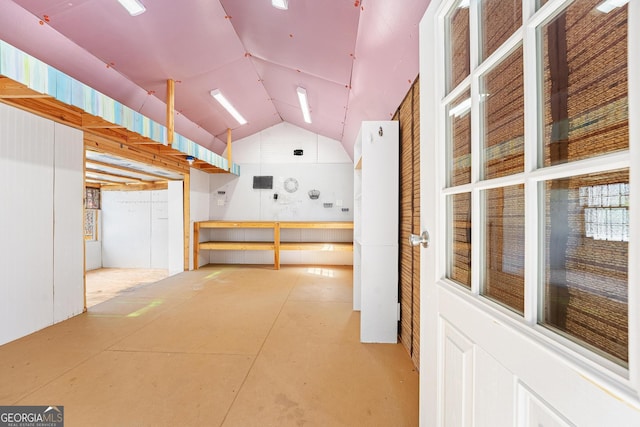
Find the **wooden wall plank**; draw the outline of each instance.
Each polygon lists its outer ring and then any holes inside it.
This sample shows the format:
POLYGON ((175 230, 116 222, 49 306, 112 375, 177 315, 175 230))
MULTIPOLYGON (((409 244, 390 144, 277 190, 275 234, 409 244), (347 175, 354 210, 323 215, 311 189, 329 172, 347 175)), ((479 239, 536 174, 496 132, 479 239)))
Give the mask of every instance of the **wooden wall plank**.
POLYGON ((400 262, 399 273, 399 299, 401 307, 401 317, 399 325, 399 335, 400 341, 408 351, 416 367, 419 367, 419 286, 420 282, 419 267, 420 247, 411 247, 408 242, 410 234, 420 234, 419 179, 419 82, 417 78, 394 116, 394 120, 398 120, 400 125, 400 201, 399 258, 400 262))

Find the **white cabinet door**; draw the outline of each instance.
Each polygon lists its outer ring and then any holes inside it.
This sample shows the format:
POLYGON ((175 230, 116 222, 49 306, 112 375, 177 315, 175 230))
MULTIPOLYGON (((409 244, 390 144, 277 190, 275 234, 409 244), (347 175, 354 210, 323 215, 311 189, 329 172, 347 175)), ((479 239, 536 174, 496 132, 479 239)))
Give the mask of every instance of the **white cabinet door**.
POLYGON ((398 276, 397 265, 398 249, 397 245, 362 245, 361 250, 363 264, 361 268, 361 342, 370 343, 396 343, 398 333, 397 329, 398 315, 398 290, 397 286, 398 276))
POLYGON ((354 149, 356 155, 354 177, 354 278, 353 300, 354 310, 361 310, 361 342, 374 343, 397 343, 398 301, 398 211, 399 179, 398 168, 399 146, 399 123, 392 121, 364 121, 354 149))

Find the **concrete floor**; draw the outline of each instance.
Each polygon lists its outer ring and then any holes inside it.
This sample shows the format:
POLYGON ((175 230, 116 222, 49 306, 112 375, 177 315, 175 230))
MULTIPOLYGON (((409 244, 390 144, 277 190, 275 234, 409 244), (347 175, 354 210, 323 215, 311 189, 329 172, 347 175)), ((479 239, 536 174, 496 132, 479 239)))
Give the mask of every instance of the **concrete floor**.
POLYGON ((359 339, 359 313, 352 311, 352 271, 350 267, 316 267, 284 266, 279 272, 268 266, 208 266, 199 270, 180 274, 153 284, 140 286, 92 308, 87 313, 0 347, 0 405, 64 405, 66 426, 418 426, 418 376, 405 349, 400 345, 360 344, 359 339))

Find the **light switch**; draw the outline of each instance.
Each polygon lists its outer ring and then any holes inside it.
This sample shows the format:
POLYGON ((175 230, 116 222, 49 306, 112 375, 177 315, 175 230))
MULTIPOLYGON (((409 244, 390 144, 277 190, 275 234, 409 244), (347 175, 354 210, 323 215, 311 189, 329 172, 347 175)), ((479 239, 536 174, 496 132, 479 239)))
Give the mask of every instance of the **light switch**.
POLYGON ((223 199, 218 199, 217 202, 217 206, 224 206, 225 204, 225 200, 223 199))
POLYGON ((338 207, 344 206, 343 205, 343 201, 339 199, 338 198, 335 202, 335 206, 338 207))

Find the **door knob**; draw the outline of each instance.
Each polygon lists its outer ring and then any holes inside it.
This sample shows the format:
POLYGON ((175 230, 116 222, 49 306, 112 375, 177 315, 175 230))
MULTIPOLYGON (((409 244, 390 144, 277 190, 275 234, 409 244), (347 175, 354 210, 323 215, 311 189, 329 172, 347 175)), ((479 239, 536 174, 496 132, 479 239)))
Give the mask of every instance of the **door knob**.
POLYGON ((412 246, 417 246, 421 244, 426 249, 429 245, 429 239, 430 241, 429 233, 425 230, 419 235, 410 234, 409 239, 409 244, 412 246))

